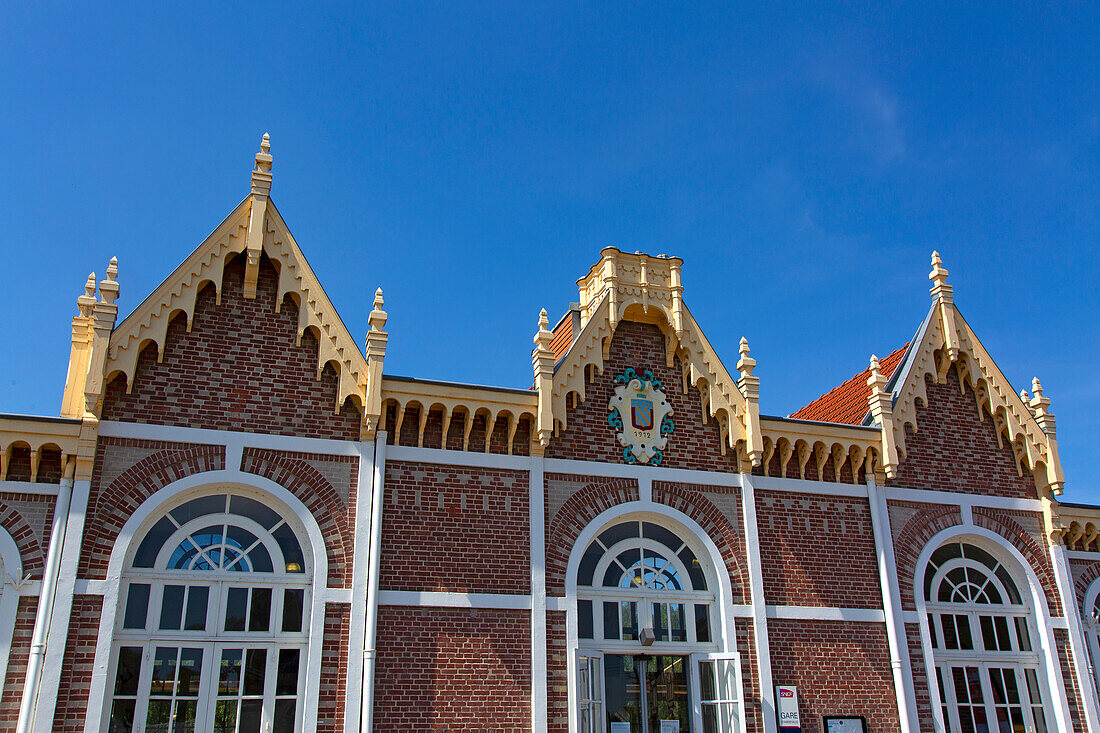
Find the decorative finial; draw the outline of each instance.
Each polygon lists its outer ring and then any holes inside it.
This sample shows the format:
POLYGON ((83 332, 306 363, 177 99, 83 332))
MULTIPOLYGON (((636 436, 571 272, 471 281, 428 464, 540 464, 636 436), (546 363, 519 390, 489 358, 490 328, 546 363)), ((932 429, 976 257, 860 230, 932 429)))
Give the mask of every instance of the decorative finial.
POLYGON ((1042 386, 1038 377, 1034 377, 1032 381, 1032 390, 1035 396, 1041 398, 1043 394, 1043 390, 1042 386))
POLYGON ((262 137, 260 150, 255 156, 255 167, 252 173, 252 193, 265 196, 269 195, 271 186, 273 157, 270 153, 270 136, 265 132, 262 137))
POLYGON ((88 276, 85 286, 85 290, 86 296, 94 299, 96 287, 95 277, 95 273, 91 272, 88 276))
POLYGON ((95 295, 96 289, 95 272, 89 274, 84 287, 85 292, 77 298, 78 311, 80 315, 86 317, 91 315, 93 308, 97 302, 95 295))
POLYGON ((1025 404, 1029 402, 1030 398, 1026 389, 1021 389, 1019 395, 1021 399, 1025 404))
POLYGON ((548 315, 546 309, 541 309, 538 323, 539 323, 540 330, 546 330, 549 324, 548 315))
POLYGON ((877 375, 880 371, 880 363, 877 355, 874 354, 870 357, 869 368, 873 375, 877 375))
POLYGON ((948 303, 952 302, 952 286, 947 284, 947 279, 949 274, 948 270, 942 267, 942 259, 937 251, 933 251, 931 260, 932 268, 928 278, 934 283, 930 291, 934 300, 942 300, 948 303))
POLYGON ((117 281, 118 269, 117 257, 112 257, 106 272, 106 279, 100 282, 99 289, 102 301, 108 305, 112 305, 118 297, 120 291, 120 287, 117 281))
POLYGON ((753 377, 753 371, 756 365, 756 360, 749 356, 750 350, 747 338, 742 337, 739 344, 739 350, 740 358, 736 366, 737 370, 741 371, 742 377, 753 377))
POLYGON ((388 314, 383 309, 384 302, 382 288, 377 288, 373 303, 373 309, 370 313, 368 318, 371 331, 381 331, 385 324, 388 318, 388 314))

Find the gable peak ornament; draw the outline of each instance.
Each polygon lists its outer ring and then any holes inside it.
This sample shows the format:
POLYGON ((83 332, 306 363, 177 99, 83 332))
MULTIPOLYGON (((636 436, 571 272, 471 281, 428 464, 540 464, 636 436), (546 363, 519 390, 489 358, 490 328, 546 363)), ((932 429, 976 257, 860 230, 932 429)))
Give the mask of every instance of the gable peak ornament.
POLYGON ((617 433, 617 439, 623 447, 623 459, 630 464, 660 465, 669 435, 673 432, 674 424, 671 417, 673 410, 659 380, 647 369, 640 378, 633 368, 628 368, 615 378, 616 387, 609 403, 608 423, 617 433))

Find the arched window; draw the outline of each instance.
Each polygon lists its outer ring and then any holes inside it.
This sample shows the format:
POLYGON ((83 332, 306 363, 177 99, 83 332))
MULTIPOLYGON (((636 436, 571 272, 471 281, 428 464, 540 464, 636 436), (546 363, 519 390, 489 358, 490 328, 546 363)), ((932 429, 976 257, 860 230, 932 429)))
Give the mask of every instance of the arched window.
POLYGON ((1033 641, 1036 637, 1032 611, 1009 570, 989 552, 975 545, 956 541, 943 545, 933 553, 925 572, 923 586, 944 722, 950 731, 972 732, 979 731, 1048 731, 1044 700, 1049 698, 1041 681, 1039 656, 1033 641))
POLYGON ((617 522, 599 532, 589 543, 579 561, 576 579, 578 655, 576 686, 579 730, 588 732, 629 730, 633 733, 660 733, 663 721, 676 721, 680 731, 738 731, 742 723, 739 658, 736 653, 719 653, 715 589, 697 552, 676 532, 657 522, 640 519, 617 522))
POLYGON ((1095 683, 1100 689, 1100 578, 1092 582, 1086 591, 1084 602, 1081 608, 1082 622, 1095 683))
POLYGON ((309 621, 309 562, 296 531, 285 518, 261 500, 240 494, 222 493, 197 497, 168 511, 150 527, 128 556, 120 590, 120 607, 112 652, 109 728, 112 732, 180 733, 202 731, 221 733, 289 733, 299 728, 309 621))

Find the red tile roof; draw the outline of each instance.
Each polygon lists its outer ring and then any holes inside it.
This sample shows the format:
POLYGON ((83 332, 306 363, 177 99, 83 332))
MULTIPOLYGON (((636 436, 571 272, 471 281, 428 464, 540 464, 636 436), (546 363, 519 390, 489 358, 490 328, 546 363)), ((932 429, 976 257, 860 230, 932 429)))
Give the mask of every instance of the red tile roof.
MULTIPOLYGON (((815 421, 851 424, 856 425, 861 424, 868 410, 867 398, 871 392, 866 380, 871 376, 869 367, 790 415, 791 418, 815 421)), ((901 362, 909 343, 880 360, 880 372, 889 378, 901 362)))
POLYGON ((550 349, 554 352, 555 363, 561 359, 568 351, 572 344, 574 339, 573 328, 573 312, 569 311, 554 328, 553 333, 553 338, 550 344, 550 349))

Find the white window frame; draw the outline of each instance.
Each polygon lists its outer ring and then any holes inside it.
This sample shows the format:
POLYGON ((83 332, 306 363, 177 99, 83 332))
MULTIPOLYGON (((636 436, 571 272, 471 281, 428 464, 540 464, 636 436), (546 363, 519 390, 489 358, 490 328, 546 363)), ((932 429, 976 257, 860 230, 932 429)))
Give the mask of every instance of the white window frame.
POLYGON ((1089 663, 1092 673, 1093 683, 1100 691, 1100 577, 1091 582, 1086 591, 1082 611, 1082 625, 1089 657, 1089 663))
POLYGON ((604 652, 577 650, 576 657, 577 683, 578 697, 577 701, 579 729, 583 733, 596 733, 604 730, 606 702, 604 662, 604 652), (582 669, 587 680, 587 690, 582 683, 582 669), (584 727, 587 721, 588 727, 584 727))
POLYGON ((739 728, 731 733, 740 733, 746 730, 744 686, 740 652, 714 652, 714 653, 691 654, 689 678, 689 683, 692 693, 694 727, 697 733, 703 733, 703 704, 728 705, 736 705, 737 709, 736 719, 739 728), (701 684, 702 676, 701 665, 715 662, 715 677, 717 686, 717 662, 730 661, 735 672, 735 688, 740 695, 735 699, 719 699, 703 702, 701 684))
MULTIPOLYGON (((215 710, 222 652, 226 649, 266 649, 266 660, 261 731, 270 730, 278 697, 276 693, 278 658, 281 649, 298 650, 298 676, 295 693, 294 731, 302 731, 308 702, 306 695, 313 607, 313 572, 308 544, 283 511, 249 492, 220 487, 160 508, 141 535, 132 543, 119 584, 119 590, 104 699, 103 728, 109 727, 115 695, 114 688, 121 648, 142 647, 142 659, 134 716, 134 731, 144 731, 148 711, 152 661, 157 647, 200 648, 203 652, 195 727, 196 731, 209 730, 215 710), (271 557, 273 568, 285 568, 287 560, 271 532, 283 525, 291 527, 306 565, 298 573, 219 570, 167 569, 167 563, 184 538, 207 526, 228 523, 246 529, 262 541, 271 557), (269 531, 251 518, 226 511, 198 516, 181 525, 173 519, 176 528, 160 545, 153 568, 133 568, 133 557, 147 533, 162 516, 202 495, 244 496, 260 502, 282 518, 269 531), (208 587, 206 623, 203 631, 159 630, 159 620, 165 586, 208 587), (249 588, 249 605, 255 588, 272 589, 267 631, 224 631, 224 614, 230 587, 249 588), (130 585, 137 583, 150 585, 144 629, 124 629, 130 585), (302 590, 301 626, 298 632, 281 632, 286 590, 302 590)), ((185 601, 181 618, 187 618, 185 601)))

